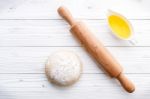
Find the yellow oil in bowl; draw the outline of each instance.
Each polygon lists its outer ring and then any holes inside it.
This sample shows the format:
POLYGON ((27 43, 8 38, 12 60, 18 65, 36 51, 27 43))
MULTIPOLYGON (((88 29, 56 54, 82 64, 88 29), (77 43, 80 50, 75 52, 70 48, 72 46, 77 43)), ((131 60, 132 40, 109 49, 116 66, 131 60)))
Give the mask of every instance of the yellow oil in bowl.
POLYGON ((115 12, 111 11, 110 10, 108 17, 108 23, 110 28, 115 35, 121 39, 129 39, 131 37, 132 33, 132 27, 130 23, 126 18, 119 14, 115 12))

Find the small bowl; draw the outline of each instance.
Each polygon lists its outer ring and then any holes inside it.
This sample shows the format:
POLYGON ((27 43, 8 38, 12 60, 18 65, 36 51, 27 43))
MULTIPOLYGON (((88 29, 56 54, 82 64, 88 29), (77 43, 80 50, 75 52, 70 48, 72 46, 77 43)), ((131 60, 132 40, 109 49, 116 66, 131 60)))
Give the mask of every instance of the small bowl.
POLYGON ((136 44, 136 40, 134 39, 133 38, 134 34, 132 25, 131 24, 127 18, 126 18, 122 15, 118 13, 111 10, 108 10, 107 18, 107 22, 109 27, 112 32, 112 34, 116 36, 118 38, 122 40, 127 40, 131 43, 135 45, 136 44), (129 30, 128 35, 127 37, 123 36, 125 37, 121 36, 121 31, 120 33, 116 31, 115 32, 115 27, 123 28, 123 26, 121 26, 122 24, 120 24, 122 21, 123 24, 125 28, 129 30), (113 27, 110 23, 110 17, 112 16, 116 17, 117 20, 113 20, 115 21, 119 21, 117 22, 113 22, 115 23, 113 27), (118 22, 120 21, 120 23, 118 22))

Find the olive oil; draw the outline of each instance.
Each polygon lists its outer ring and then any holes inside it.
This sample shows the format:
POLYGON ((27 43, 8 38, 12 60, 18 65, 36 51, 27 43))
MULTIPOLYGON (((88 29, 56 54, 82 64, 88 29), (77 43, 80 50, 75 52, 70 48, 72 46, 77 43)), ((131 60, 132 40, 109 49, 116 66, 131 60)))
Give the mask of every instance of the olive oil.
POLYGON ((108 22, 109 26, 114 34, 118 37, 122 39, 129 39, 131 37, 132 33, 132 28, 128 20, 119 14, 114 12, 111 12, 111 14, 109 14, 108 18, 108 22))

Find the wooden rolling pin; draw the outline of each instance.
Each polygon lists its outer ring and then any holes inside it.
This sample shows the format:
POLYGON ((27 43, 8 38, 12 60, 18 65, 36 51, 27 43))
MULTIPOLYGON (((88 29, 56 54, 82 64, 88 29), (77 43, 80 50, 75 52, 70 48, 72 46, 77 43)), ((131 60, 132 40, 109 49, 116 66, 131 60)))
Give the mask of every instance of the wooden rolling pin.
POLYGON ((72 16, 68 9, 64 7, 60 7, 58 10, 58 12, 62 18, 66 20, 71 26, 71 27, 70 31, 76 36, 87 50, 97 61, 97 62, 101 64, 104 69, 112 77, 114 77, 119 80, 119 81, 125 90, 130 93, 134 91, 135 89, 135 88, 132 82, 128 79, 126 77, 122 72, 123 70, 121 66, 115 59, 107 50, 97 38, 96 38, 85 24, 81 22, 76 22, 74 18, 72 16))

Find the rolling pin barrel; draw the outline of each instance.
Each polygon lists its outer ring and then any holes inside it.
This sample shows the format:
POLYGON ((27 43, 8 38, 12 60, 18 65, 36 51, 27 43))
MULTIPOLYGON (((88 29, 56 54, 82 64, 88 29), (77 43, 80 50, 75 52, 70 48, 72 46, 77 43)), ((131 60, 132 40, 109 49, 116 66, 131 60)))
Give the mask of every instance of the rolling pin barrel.
POLYGON ((125 90, 129 92, 133 92, 135 88, 132 82, 126 78, 124 74, 122 72, 123 70, 121 66, 115 59, 107 50, 103 45, 93 34, 87 26, 82 22, 76 22, 68 10, 64 7, 60 7, 58 10, 58 13, 71 25, 71 29, 70 30, 73 34, 74 35, 77 37, 86 49, 91 55, 92 56, 96 59, 97 62, 101 64, 104 69, 109 75, 118 79, 123 87, 124 87, 125 90))
POLYGON ((118 62, 116 62, 116 61, 110 54, 106 49, 101 43, 93 34, 85 24, 81 22, 79 22, 74 25, 72 27, 70 31, 77 37, 89 53, 95 58, 97 62, 101 64, 102 66, 110 76, 115 77, 116 77, 122 72, 122 68, 118 62))

